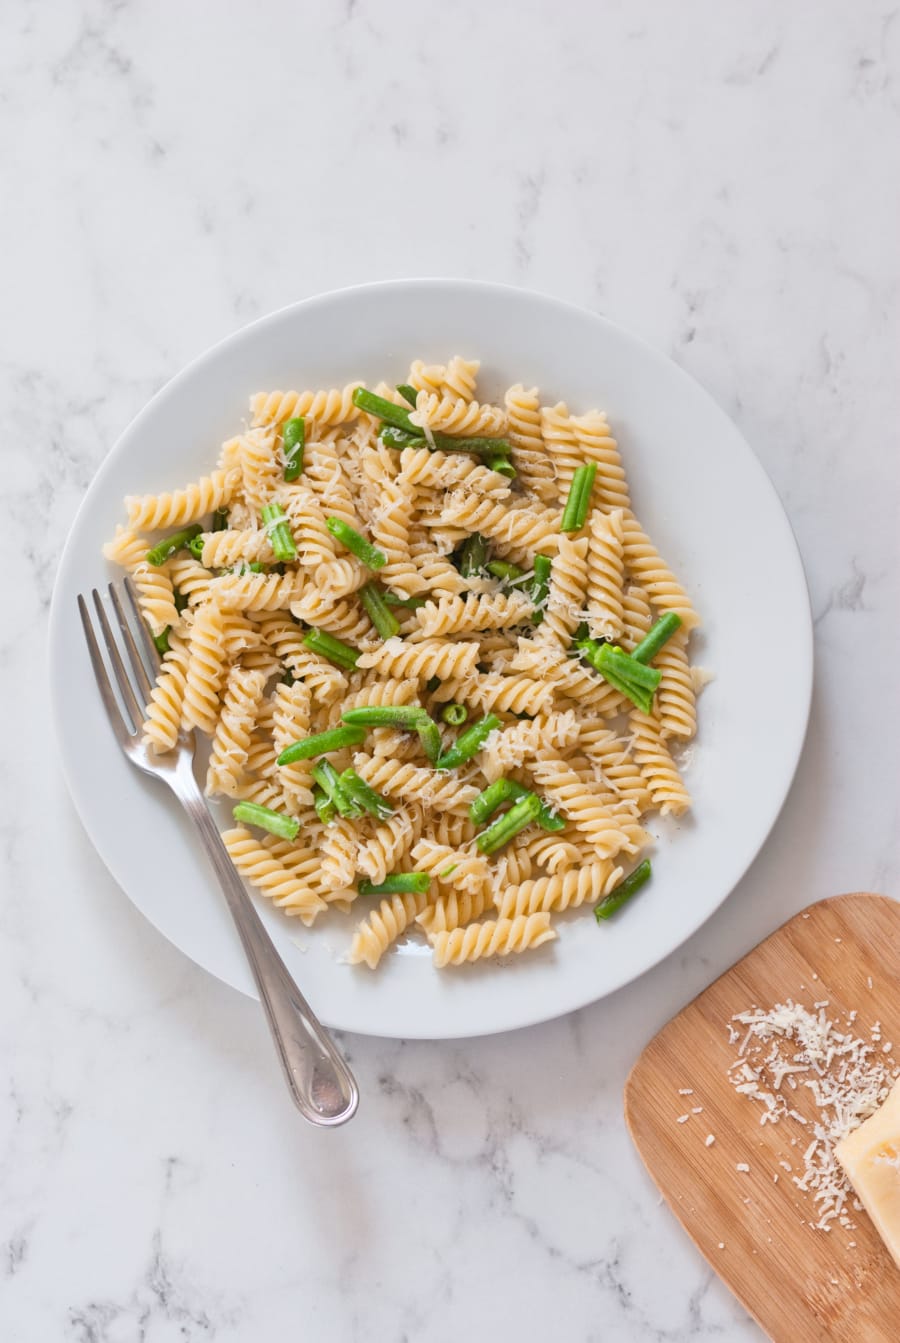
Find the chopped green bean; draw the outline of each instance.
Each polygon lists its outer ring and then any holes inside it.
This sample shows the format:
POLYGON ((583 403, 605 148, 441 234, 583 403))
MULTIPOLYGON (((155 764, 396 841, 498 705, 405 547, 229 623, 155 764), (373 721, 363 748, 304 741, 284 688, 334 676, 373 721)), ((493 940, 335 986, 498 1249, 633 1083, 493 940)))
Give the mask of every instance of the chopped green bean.
POLYGON ((526 571, 511 562, 500 560, 491 560, 485 567, 488 573, 497 578, 508 583, 515 582, 526 576, 526 571))
POLYGON ((170 626, 167 626, 157 634, 152 636, 153 642, 158 654, 163 655, 169 651, 170 647, 169 638, 170 630, 170 626))
POLYGON ((597 471, 597 462, 589 462, 576 468, 571 483, 560 526, 561 532, 576 532, 584 526, 590 506, 591 495, 597 471))
POLYGON ((431 764, 435 765, 441 755, 442 743, 440 732, 436 723, 428 715, 420 724, 417 730, 424 753, 431 764))
POLYGON ((303 643, 312 651, 324 657, 336 665, 345 669, 355 668, 360 655, 360 651, 324 631, 313 628, 305 635, 303 643))
POLYGON ((373 545, 353 527, 337 517, 327 516, 325 521, 329 532, 367 567, 374 570, 383 568, 387 562, 387 558, 383 552, 373 545))
POLYGON ((253 802, 241 802, 233 807, 233 817, 237 822, 263 829, 281 838, 293 841, 299 832, 299 820, 253 802))
POLYGON ((416 705, 365 705, 346 710, 341 716, 345 723, 361 727, 396 727, 417 730, 422 723, 429 721, 429 716, 426 710, 416 705))
POLYGON ((193 524, 172 534, 160 541, 146 553, 146 563, 157 567, 161 565, 176 551, 190 544, 193 539, 199 536, 202 530, 200 524, 193 524))
POLYGON ((412 423, 409 411, 382 397, 360 386, 354 391, 352 401, 360 409, 392 425, 420 438, 424 436, 423 431, 412 423))
POLYGON ((205 543, 204 535, 200 534, 193 537, 187 544, 187 548, 192 557, 202 562, 202 560, 205 543))
POLYGON ((534 609, 532 617, 532 624, 538 625, 543 621, 546 602, 549 590, 549 586, 552 563, 551 557, 541 554, 537 554, 534 559, 533 572, 533 580, 529 593, 534 609))
POLYGON ((424 440, 421 431, 404 429, 397 426, 385 423, 379 432, 378 437, 385 446, 398 450, 403 450, 407 448, 418 449, 431 446, 424 440))
POLYGON ((282 766, 309 759, 348 747, 361 744, 365 738, 365 730, 361 727, 343 726, 310 735, 291 744, 278 755, 276 763, 282 766))
POLYGON ((431 879, 428 873, 412 872, 390 874, 383 882, 375 883, 367 879, 360 879, 357 884, 358 893, 363 896, 381 896, 397 894, 425 894, 428 890, 431 879))
POLYGON ((284 564, 297 558, 297 547, 283 507, 280 503, 274 502, 262 506, 261 519, 277 561, 284 564))
POLYGON ((282 431, 282 438, 284 469, 283 473, 285 481, 292 481, 298 478, 303 469, 304 461, 305 433, 305 421, 303 417, 295 417, 285 420, 282 431))
POLYGON ((609 918, 629 900, 651 877, 651 862, 646 858, 606 896, 595 906, 594 911, 598 923, 609 918))
POLYGON ((437 760, 436 769, 449 769, 456 768, 470 759, 481 749, 487 739, 495 729, 501 726, 501 720, 495 714, 489 713, 459 735, 454 746, 437 760))
POLYGON ((444 705, 441 711, 441 720, 451 726, 461 726, 468 720, 468 710, 465 705, 454 702, 444 705))
POLYGON ((507 843, 529 824, 536 820, 541 808, 541 801, 535 794, 529 793, 511 807, 509 811, 498 818, 484 831, 477 836, 476 844, 480 851, 487 854, 492 854, 507 843))
POLYGON ((484 459, 484 465, 490 469, 503 476, 511 479, 516 477, 517 473, 513 464, 507 455, 502 453, 497 453, 493 454, 485 454, 484 459))
POLYGON ((189 606, 189 597, 176 588, 173 591, 173 599, 176 611, 180 614, 189 606))
POLYGON ((416 408, 417 398, 417 389, 409 384, 399 384, 396 388, 397 392, 403 397, 412 408, 416 408))
POLYGON ((380 587, 375 583, 371 581, 358 590, 357 594, 381 638, 388 639, 396 635, 399 631, 399 623, 390 608, 380 587))
POLYGON ((423 596, 416 596, 407 598, 403 598, 391 591, 387 591, 383 594, 385 603, 390 607, 415 610, 425 605, 428 599, 423 596))
POLYGON ((624 695, 644 713, 651 713, 653 696, 661 678, 661 673, 656 669, 635 662, 620 647, 587 639, 583 639, 576 642, 575 646, 590 666, 602 676, 607 682, 624 695))
POLYGON ((213 532, 219 532, 227 529, 229 524, 229 514, 227 508, 220 508, 215 510, 212 516, 212 522, 210 530, 213 532))
POLYGON ((354 769, 348 767, 339 776, 340 784, 348 796, 365 811, 381 820, 386 820, 394 811, 394 805, 368 785, 354 769))
POLYGON ((337 812, 333 802, 320 787, 316 786, 313 791, 313 804, 320 821, 327 826, 332 822, 337 812))
POLYGON ((360 817, 363 813, 363 809, 357 801, 348 794, 339 776, 328 760, 320 760, 313 766, 311 773, 313 778, 333 804, 341 816, 352 818, 360 817))
MULTIPOLYGON (((486 822, 497 809, 508 801, 516 802, 534 793, 516 780, 502 778, 497 780, 476 797, 470 805, 470 817, 475 824, 486 822)), ((557 832, 565 828, 565 820, 552 810, 549 804, 539 799, 540 809, 536 819, 541 828, 549 832, 557 832)))
POLYGON ((635 648, 630 655, 634 661, 645 664, 649 663, 666 643, 682 625, 682 619, 677 613, 669 611, 660 618, 635 648))
POLYGON ((480 574, 485 564, 488 554, 488 545, 486 540, 481 534, 476 532, 470 535, 463 544, 459 553, 459 571, 463 577, 472 577, 480 574))

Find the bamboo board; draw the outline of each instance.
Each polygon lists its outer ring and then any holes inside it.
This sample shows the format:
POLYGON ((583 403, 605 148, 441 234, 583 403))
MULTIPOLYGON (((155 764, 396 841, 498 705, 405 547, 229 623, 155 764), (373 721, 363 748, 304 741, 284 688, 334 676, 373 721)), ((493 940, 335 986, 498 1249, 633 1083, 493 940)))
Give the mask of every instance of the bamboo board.
MULTIPOLYGON (((816 903, 790 920, 731 968, 669 1022, 646 1047, 629 1076, 625 1091, 625 1116, 637 1149, 666 1200, 707 1260, 775 1343, 823 1343, 823 1339, 863 1343, 897 1343, 900 1338, 900 1273, 864 1212, 851 1211, 855 1229, 815 1230, 816 1213, 811 1194, 798 1190, 778 1162, 788 1160, 799 1175, 810 1130, 789 1117, 760 1126, 760 1106, 735 1091, 726 1074, 738 1047, 729 1043, 727 1026, 732 1016, 755 1006, 768 1008, 789 998, 811 1010, 814 1002, 829 1000, 828 1016, 844 1019, 851 1009, 859 1012, 854 1028, 865 1040, 876 1020, 900 1057, 900 903, 874 894, 856 893, 816 903), (679 1125, 678 1117, 698 1106, 703 1110, 679 1125), (738 1172, 737 1163, 748 1163, 750 1171, 738 1172), (694 1095, 678 1095, 689 1086, 694 1095)), ((790 1094, 796 1110, 812 1123, 816 1108, 807 1087, 790 1094)))

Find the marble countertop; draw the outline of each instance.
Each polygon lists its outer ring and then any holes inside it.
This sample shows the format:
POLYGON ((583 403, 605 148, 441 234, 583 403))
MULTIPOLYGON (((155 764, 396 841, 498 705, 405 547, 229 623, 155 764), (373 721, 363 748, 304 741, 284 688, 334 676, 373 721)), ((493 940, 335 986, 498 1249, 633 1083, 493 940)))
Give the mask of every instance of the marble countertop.
POLYGON ((896 745, 898 216, 898 9, 879 0, 740 3, 561 0, 554 4, 337 3, 159 6, 137 0, 7 1, 0 13, 0 296, 0 423, 5 467, 0 542, 7 581, 0 650, 5 705, 0 923, 0 1334, 9 1343, 236 1342, 284 1337, 434 1343, 461 1338, 657 1343, 762 1337, 661 1204, 623 1129, 621 1094, 626 1071, 655 1029, 714 976, 801 905, 841 890, 898 890, 896 745), (625 990, 568 1018, 512 1035, 442 1045, 346 1039, 366 1100, 351 1127, 324 1135, 305 1127, 289 1106, 257 1008, 195 969, 144 923, 108 876, 83 835, 54 762, 45 670, 45 625, 59 547, 92 474, 125 424, 183 363, 248 320, 307 294, 368 279, 431 274, 488 278, 533 287, 606 313, 667 352, 704 384, 740 425, 779 489, 804 554, 816 623, 817 676, 809 736, 793 790, 763 854, 717 915, 669 960, 625 990))

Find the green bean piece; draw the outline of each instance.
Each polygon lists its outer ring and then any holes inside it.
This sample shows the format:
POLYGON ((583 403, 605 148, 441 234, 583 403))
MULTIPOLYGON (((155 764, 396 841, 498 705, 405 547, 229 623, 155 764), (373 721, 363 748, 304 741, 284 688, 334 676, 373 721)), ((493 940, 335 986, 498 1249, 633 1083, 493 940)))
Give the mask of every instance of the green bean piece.
POLYGON ((283 507, 280 503, 275 502, 262 506, 261 519, 277 561, 284 564, 297 558, 296 544, 283 507))
POLYGON ((470 759, 480 750, 491 733, 501 725, 501 721, 495 714, 489 713, 459 735, 454 746, 437 760, 435 767, 439 769, 449 769, 456 768, 470 759))
POLYGON ((427 680, 425 687, 427 693, 432 694, 440 687, 441 683, 440 677, 432 676, 427 680))
POLYGON ((187 544, 187 549, 194 559, 202 561, 205 540, 204 535, 200 534, 193 537, 187 544))
POLYGON ((415 610, 425 605, 428 599, 423 596, 416 596, 407 598, 403 598, 390 591, 383 592, 384 601, 390 607, 415 610))
POLYGON ((413 409, 416 407, 418 393, 416 388, 409 384, 399 384, 396 388, 397 392, 402 396, 413 409))
POLYGON ((152 637, 155 648, 160 655, 163 655, 170 650, 169 636, 170 632, 170 626, 166 626, 162 631, 152 637))
POLYGON ((161 565, 176 551, 190 544, 202 531, 200 524, 193 524, 172 534, 160 541, 146 553, 146 563, 157 567, 161 565))
POLYGON ((497 578, 508 583, 514 583, 526 576, 526 571, 511 562, 500 560, 492 560, 485 566, 488 573, 497 578))
POLYGON ((365 730, 361 727, 343 726, 310 735, 293 743, 282 751, 276 759, 276 763, 281 766, 288 765, 301 760, 306 760, 351 746, 360 745, 365 739, 365 730))
POLYGON ((311 771, 312 777, 333 804, 341 816, 358 819, 364 812, 359 803, 347 793, 334 767, 327 760, 319 760, 311 771))
POLYGON ((424 753, 431 764, 435 765, 441 755, 442 747, 442 742, 438 725, 429 717, 420 724, 417 730, 424 753))
POLYGON ((305 421, 303 417, 296 417, 285 420, 282 431, 282 439, 284 468, 283 472, 285 481, 294 481, 302 473, 304 462, 305 432, 305 421))
POLYGON ((357 882, 357 892, 363 896, 381 896, 397 894, 423 894, 427 892, 431 879, 428 873, 412 872, 391 874, 382 882, 376 883, 364 878, 357 882))
POLYGON ((541 554, 537 554, 534 559, 533 572, 533 579, 529 593, 534 609, 532 616, 532 624, 536 626, 542 622, 544 617, 544 610, 548 594, 552 563, 551 557, 541 554))
POLYGON ((364 388, 359 387, 354 391, 352 401, 360 409, 384 421, 388 424, 404 430, 408 433, 416 436, 421 440, 424 436, 423 431, 412 423, 408 410, 364 388))
POLYGON ((219 508, 214 511, 212 518, 211 531, 216 532, 222 531, 227 529, 229 524, 229 514, 227 508, 219 508))
POLYGON ((347 768, 339 776, 340 784, 348 796, 365 811, 381 820, 386 820, 394 811, 394 805, 369 786, 353 768, 347 768))
MULTIPOLYGON (((470 806, 470 817, 474 823, 480 824, 488 820, 498 808, 508 801, 516 802, 534 793, 516 780, 501 778, 493 783, 473 800, 470 806)), ((549 832, 557 832, 565 828, 565 819, 553 811, 549 804, 539 798, 540 808, 536 819, 541 828, 549 832)))
POLYGON ((536 820, 541 808, 541 801, 535 794, 530 793, 513 805, 509 811, 499 817, 484 831, 479 834, 476 841, 478 849, 485 854, 492 854, 507 843, 529 824, 536 820))
MULTIPOLYGON (((251 573, 261 573, 267 571, 267 566, 258 561, 249 562, 245 561, 240 561, 224 572, 240 575, 245 575, 251 573)), ((283 571, 283 566, 272 566, 272 572, 283 571)))
POLYGON ((475 798, 470 805, 469 812, 470 818, 474 824, 479 825, 488 821, 495 811, 507 801, 515 800, 522 794, 517 794, 516 789, 522 787, 523 794, 528 791, 524 787, 509 779, 502 777, 492 783, 475 798))
POLYGON ((285 668, 279 679, 279 683, 287 686, 291 686, 298 680, 289 669, 285 668))
POLYGON ((503 476, 511 479, 516 477, 517 473, 515 468, 510 459, 504 454, 499 453, 491 455, 485 455, 484 460, 484 465, 490 469, 503 476))
POLYGON ((645 859, 606 896, 594 907, 594 913, 598 923, 611 917, 644 886, 651 876, 651 863, 649 859, 645 859))
POLYGON ((355 529, 341 519, 329 515, 325 521, 329 532, 367 567, 374 570, 382 569, 387 562, 385 554, 373 545, 355 529))
POLYGON ((609 683, 645 713, 651 713, 653 696, 661 678, 661 673, 656 669, 635 662, 620 647, 588 639, 577 640, 575 646, 585 661, 609 683))
POLYGON ((645 664, 649 663, 666 643, 682 625, 682 618, 675 612, 668 612, 655 623, 647 634, 634 649, 630 656, 636 662, 645 664))
POLYGON ((399 623, 390 608, 380 587, 375 583, 371 581, 358 590, 357 594, 381 638, 386 640, 396 635, 399 631, 399 623))
POLYGON ((346 710, 341 716, 345 723, 361 727, 396 727, 416 730, 425 722, 430 721, 427 711, 420 706, 414 705, 365 705, 346 710))
POLYGON ((419 449, 430 446, 419 431, 409 431, 393 425, 383 424, 378 436, 380 440, 385 446, 398 450, 402 450, 408 448, 419 449))
POLYGON ((253 802, 241 802, 233 807, 233 817, 237 822, 263 829, 281 838, 292 841, 296 838, 300 828, 299 821, 294 818, 253 802))
POLYGON ((589 462, 576 468, 571 483, 560 526, 561 532, 576 532, 584 526, 590 506, 591 495, 597 471, 597 462, 589 462))
POLYGON ((189 597, 176 588, 173 591, 173 599, 176 611, 180 614, 189 606, 189 597))
POLYGON ((441 711, 441 720, 451 726, 461 726, 468 720, 468 709, 461 703, 452 702, 445 705, 441 711))
POLYGON ((476 532, 470 535, 463 544, 459 553, 459 570, 462 576, 467 577, 478 576, 482 571, 488 557, 488 545, 486 540, 481 534, 476 532))
POLYGON ((303 643, 312 651, 324 657, 336 665, 346 670, 355 668, 360 655, 360 651, 324 631, 314 628, 305 635, 303 643))
POLYGON ((320 821, 326 825, 331 824, 337 812, 333 802, 320 787, 316 786, 313 791, 313 804, 320 821))

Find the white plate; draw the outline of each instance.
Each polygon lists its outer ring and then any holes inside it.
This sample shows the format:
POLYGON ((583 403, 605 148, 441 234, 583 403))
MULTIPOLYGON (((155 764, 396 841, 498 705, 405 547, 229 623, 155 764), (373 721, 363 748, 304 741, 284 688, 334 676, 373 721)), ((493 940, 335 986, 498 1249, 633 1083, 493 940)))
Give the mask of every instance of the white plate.
POLYGON ((563 399, 580 412, 598 405, 607 411, 627 466, 636 512, 692 597, 705 622, 693 656, 716 672, 701 701, 701 728, 686 776, 696 804, 690 821, 661 827, 652 882, 620 918, 598 928, 588 907, 560 921, 560 941, 532 955, 439 973, 418 949, 402 947, 373 972, 339 963, 354 923, 344 918, 308 931, 259 902, 267 926, 298 983, 324 1021, 335 1028, 393 1037, 461 1037, 520 1027, 573 1010, 629 982, 676 948, 719 906, 755 857, 782 806, 801 750, 810 702, 812 666, 811 621, 804 575, 792 532, 773 488, 740 433, 704 391, 672 363, 607 321, 544 296, 476 282, 414 280, 354 288, 308 300, 255 323, 206 353, 160 392, 125 432, 93 481, 72 530, 60 565, 51 616, 52 695, 66 777, 85 828, 113 876, 148 919, 194 961, 246 994, 255 992, 225 906, 190 827, 164 786, 137 773, 118 751, 97 695, 76 615, 75 595, 107 577, 99 548, 123 516, 122 495, 181 485, 208 470, 222 441, 245 421, 248 395, 262 388, 339 385, 352 378, 400 380, 413 356, 443 363, 453 352, 482 359, 481 393, 496 394, 512 381, 539 385, 544 405, 563 399), (759 650, 778 644, 777 672, 768 671, 759 650))

